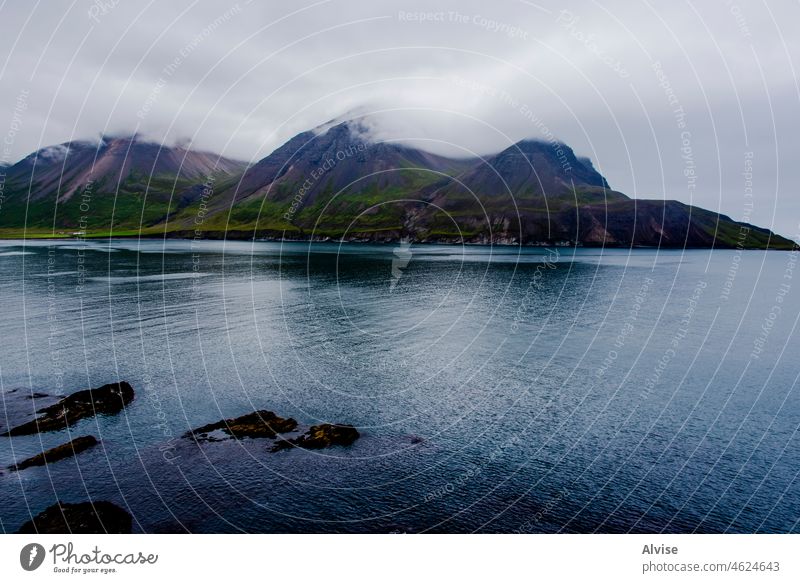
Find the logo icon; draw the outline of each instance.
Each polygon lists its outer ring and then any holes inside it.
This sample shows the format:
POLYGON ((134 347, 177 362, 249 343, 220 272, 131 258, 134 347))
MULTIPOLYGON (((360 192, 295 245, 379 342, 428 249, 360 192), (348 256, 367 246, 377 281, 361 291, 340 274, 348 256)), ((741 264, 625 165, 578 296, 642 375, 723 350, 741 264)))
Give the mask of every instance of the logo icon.
POLYGON ((37 543, 30 543, 23 547, 20 553, 20 563, 23 569, 27 571, 33 571, 40 567, 45 558, 45 550, 43 546, 37 543))

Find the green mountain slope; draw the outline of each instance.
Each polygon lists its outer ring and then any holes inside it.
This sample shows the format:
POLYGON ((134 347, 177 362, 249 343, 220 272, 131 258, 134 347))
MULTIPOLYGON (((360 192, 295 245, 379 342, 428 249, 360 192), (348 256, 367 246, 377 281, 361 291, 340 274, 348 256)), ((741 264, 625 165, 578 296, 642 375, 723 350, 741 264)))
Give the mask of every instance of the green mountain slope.
POLYGON ((41 150, 7 169, 6 195, 0 210, 0 236, 52 236, 87 230, 87 235, 163 235, 175 237, 327 239, 441 242, 613 246, 794 248, 794 243, 765 229, 733 221, 729 217, 674 201, 632 199, 612 189, 587 159, 578 158, 567 145, 525 140, 485 159, 448 159, 392 142, 374 142, 360 122, 351 121, 303 132, 251 167, 210 154, 143 143, 134 138, 120 138, 95 145, 72 143, 41 150))

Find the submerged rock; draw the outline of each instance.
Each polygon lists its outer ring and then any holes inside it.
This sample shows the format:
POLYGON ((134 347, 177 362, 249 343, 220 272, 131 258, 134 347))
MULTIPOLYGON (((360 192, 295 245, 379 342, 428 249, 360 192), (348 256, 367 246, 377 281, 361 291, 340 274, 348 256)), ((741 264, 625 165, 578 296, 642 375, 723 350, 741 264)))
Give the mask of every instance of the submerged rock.
POLYGON ((235 418, 222 420, 191 430, 184 434, 184 437, 192 438, 198 441, 215 441, 214 437, 209 435, 217 430, 237 439, 248 438, 275 438, 277 434, 293 431, 297 426, 297 422, 291 418, 285 419, 278 416, 272 411, 260 410, 235 418))
POLYGON ((127 534, 131 533, 132 517, 128 512, 112 503, 105 501, 96 501, 73 504, 59 502, 51 506, 23 525, 17 533, 21 534, 127 534))
POLYGON ((76 438, 71 441, 52 448, 10 467, 9 470, 18 471, 35 466, 42 466, 48 463, 52 463, 73 456, 98 444, 97 439, 93 436, 89 435, 76 438))
POLYGON ((282 440, 275 444, 271 451, 274 452, 285 450, 294 446, 306 449, 321 449, 336 445, 349 446, 361 435, 352 425, 337 425, 328 423, 313 426, 304 434, 289 440, 282 440))
POLYGON ((56 403, 38 411, 39 417, 33 420, 13 428, 1 436, 8 436, 29 435, 49 431, 63 430, 82 419, 92 417, 98 414, 115 414, 122 410, 134 397, 134 389, 126 382, 107 384, 95 389, 82 390, 65 397, 56 403))

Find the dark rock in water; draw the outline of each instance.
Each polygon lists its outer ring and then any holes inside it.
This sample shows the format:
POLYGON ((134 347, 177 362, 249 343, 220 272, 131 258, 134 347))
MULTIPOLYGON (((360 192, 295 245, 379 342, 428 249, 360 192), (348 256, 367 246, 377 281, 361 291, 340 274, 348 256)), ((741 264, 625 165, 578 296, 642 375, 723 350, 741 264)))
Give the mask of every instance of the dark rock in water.
POLYGON ((24 460, 14 466, 8 468, 13 471, 18 471, 35 466, 40 466, 58 461, 73 456, 94 446, 98 443, 97 439, 93 436, 89 435, 76 438, 69 442, 55 447, 35 456, 24 460))
POLYGON ((29 399, 31 399, 44 398, 49 396, 48 394, 39 392, 36 392, 26 397, 29 399))
POLYGON ((289 440, 282 440, 275 444, 271 451, 275 452, 288 449, 294 446, 306 449, 321 449, 336 445, 349 446, 360 436, 358 431, 352 425, 336 425, 327 423, 313 426, 304 434, 296 438, 289 440))
POLYGON ((131 533, 132 523, 132 518, 128 512, 112 503, 105 501, 96 501, 73 504, 58 502, 24 524, 19 530, 18 534, 127 534, 131 533))
POLYGON ((292 431, 297 427, 297 423, 293 418, 283 419, 271 411, 261 410, 235 418, 223 420, 197 428, 186 433, 184 437, 192 438, 198 441, 215 441, 214 437, 208 435, 215 431, 219 430, 237 439, 247 438, 275 438, 278 433, 284 433, 292 431))
POLYGON ((115 414, 122 410, 134 397, 134 389, 126 382, 108 384, 95 389, 82 390, 65 397, 56 403, 40 410, 38 418, 11 429, 1 436, 8 436, 27 435, 50 431, 62 430, 82 419, 94 416, 98 414, 115 414))

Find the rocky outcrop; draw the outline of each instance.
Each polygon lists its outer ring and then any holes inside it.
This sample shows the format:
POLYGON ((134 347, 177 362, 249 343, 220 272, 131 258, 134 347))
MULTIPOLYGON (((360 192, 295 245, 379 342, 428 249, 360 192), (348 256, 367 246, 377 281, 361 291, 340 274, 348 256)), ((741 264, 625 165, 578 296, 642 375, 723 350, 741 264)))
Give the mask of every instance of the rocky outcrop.
POLYGON ((134 389, 126 382, 108 384, 95 389, 82 390, 65 397, 56 403, 40 410, 36 419, 13 428, 1 436, 8 436, 29 435, 42 432, 62 430, 85 418, 89 418, 99 414, 111 415, 120 412, 134 397, 134 389))
POLYGON ((128 512, 112 503, 105 501, 96 501, 73 504, 58 502, 24 524, 19 530, 18 534, 131 534, 132 518, 128 512))
POLYGON ((226 419, 199 427, 188 432, 183 436, 198 441, 214 441, 219 439, 213 436, 213 432, 221 432, 236 439, 251 438, 269 438, 274 439, 278 434, 293 431, 297 426, 297 422, 291 418, 286 419, 278 416, 273 411, 260 410, 236 418, 226 419))
POLYGON ((358 431, 351 425, 338 425, 325 423, 313 426, 304 434, 296 438, 288 440, 281 440, 274 445, 271 451, 275 452, 296 447, 307 449, 321 449, 336 445, 347 446, 352 444, 360 435, 358 431))
POLYGON ((76 438, 69 442, 50 449, 30 458, 26 459, 15 465, 8 468, 13 471, 19 471, 30 467, 41 466, 74 456, 81 452, 93 447, 99 443, 94 436, 89 435, 76 438))
POLYGON ((258 438, 279 439, 269 451, 276 452, 295 447, 306 449, 321 449, 336 445, 346 446, 351 444, 359 437, 359 433, 353 426, 328 423, 312 426, 303 434, 291 439, 277 436, 296 430, 298 423, 292 418, 281 418, 272 411, 260 410, 235 418, 223 420, 196 428, 185 433, 183 437, 205 442, 220 441, 228 436, 235 439, 258 438))

